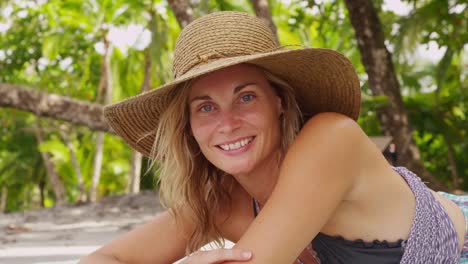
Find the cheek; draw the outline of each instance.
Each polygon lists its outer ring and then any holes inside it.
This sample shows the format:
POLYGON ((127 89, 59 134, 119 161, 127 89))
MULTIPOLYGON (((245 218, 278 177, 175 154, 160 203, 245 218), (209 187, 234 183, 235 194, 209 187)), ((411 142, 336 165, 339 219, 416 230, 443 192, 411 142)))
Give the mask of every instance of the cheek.
POLYGON ((269 111, 264 111, 263 114, 260 114, 255 117, 255 122, 267 137, 268 140, 273 142, 277 142, 280 140, 281 128, 280 129, 281 125, 280 119, 276 112, 275 113, 274 109, 269 109, 269 111))
POLYGON ((192 120, 190 124, 193 135, 195 139, 201 148, 203 148, 205 144, 207 144, 209 141, 212 129, 212 125, 209 125, 211 124, 205 122, 205 123, 196 120, 192 120))
POLYGON ((255 111, 253 111, 245 115, 246 121, 247 119, 249 123, 254 124, 259 127, 262 127, 266 129, 276 128, 278 126, 279 122, 279 118, 274 110, 275 109, 264 108, 260 108, 255 111))

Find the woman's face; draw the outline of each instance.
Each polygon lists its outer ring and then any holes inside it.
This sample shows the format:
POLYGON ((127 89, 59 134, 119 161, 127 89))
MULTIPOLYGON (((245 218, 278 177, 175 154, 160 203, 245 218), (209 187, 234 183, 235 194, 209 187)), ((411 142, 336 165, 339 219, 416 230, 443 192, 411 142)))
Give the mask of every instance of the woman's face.
POLYGON ((189 97, 190 123, 193 135, 205 157, 218 168, 232 175, 241 175, 250 173, 263 167, 271 166, 271 162, 277 160, 280 147, 280 126, 281 100, 270 85, 261 70, 253 66, 243 64, 230 67, 202 76, 193 83, 189 97))

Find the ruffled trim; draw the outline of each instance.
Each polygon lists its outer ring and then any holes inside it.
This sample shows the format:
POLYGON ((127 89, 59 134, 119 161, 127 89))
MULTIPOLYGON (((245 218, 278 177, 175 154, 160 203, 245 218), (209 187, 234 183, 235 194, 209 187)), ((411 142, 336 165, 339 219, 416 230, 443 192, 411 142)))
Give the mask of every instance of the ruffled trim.
POLYGON ((319 237, 323 237, 330 240, 334 240, 334 241, 344 245, 359 248, 375 248, 379 249, 386 248, 398 248, 402 247, 405 242, 406 244, 406 240, 400 239, 398 241, 392 242, 388 242, 387 240, 379 241, 381 240, 365 241, 361 239, 352 240, 348 240, 344 238, 345 237, 339 235, 335 236, 331 236, 323 233, 319 233, 314 240, 318 238, 319 237))

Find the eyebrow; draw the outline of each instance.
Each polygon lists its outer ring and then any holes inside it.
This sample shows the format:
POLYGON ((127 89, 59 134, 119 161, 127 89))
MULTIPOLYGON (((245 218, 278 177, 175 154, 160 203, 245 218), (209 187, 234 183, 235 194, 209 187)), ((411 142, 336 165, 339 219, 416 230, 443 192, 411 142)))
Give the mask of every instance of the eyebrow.
MULTIPOLYGON (((257 84, 254 82, 250 82, 248 83, 242 84, 235 87, 233 91, 233 94, 235 94, 239 92, 246 87, 252 85, 257 84)), ((197 100, 208 100, 213 99, 210 96, 206 95, 200 95, 202 96, 197 96, 193 98, 190 100, 190 104, 197 100)))

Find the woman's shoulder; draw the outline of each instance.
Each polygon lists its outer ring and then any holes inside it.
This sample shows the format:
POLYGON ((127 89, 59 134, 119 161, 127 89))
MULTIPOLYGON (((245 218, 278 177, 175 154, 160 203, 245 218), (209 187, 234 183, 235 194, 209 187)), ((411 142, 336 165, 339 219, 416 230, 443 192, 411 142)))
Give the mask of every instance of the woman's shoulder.
MULTIPOLYGON (((324 182, 332 185, 336 182, 336 186, 329 189, 334 192, 337 187, 342 193, 342 197, 347 197, 349 193, 352 193, 355 185, 362 177, 367 160, 367 137, 355 120, 339 113, 325 112, 316 115, 309 119, 304 125, 293 142, 290 146, 284 159, 281 171, 287 171, 288 179, 293 177, 289 175, 306 175, 303 177, 297 176, 303 188, 309 188, 319 182, 324 182)), ((328 191, 323 188, 322 191, 328 191)))
POLYGON ((331 129, 342 129, 344 128, 349 129, 353 129, 362 131, 359 126, 355 120, 343 114, 335 112, 322 112, 313 116, 305 122, 303 128, 312 127, 316 128, 331 129))
POLYGON ((335 145, 342 151, 349 147, 354 153, 377 155, 380 159, 381 154, 379 149, 372 141, 355 120, 345 115, 334 112, 323 112, 313 116, 313 117, 306 121, 299 134, 304 134, 303 137, 308 137, 312 140, 335 145))
MULTIPOLYGON (((309 159, 318 152, 321 159, 324 159, 330 163, 340 164, 340 167, 346 167, 348 174, 356 174, 355 181, 354 187, 363 186, 362 182, 368 182, 370 178, 375 179, 376 175, 391 174, 395 174, 378 147, 366 134, 355 120, 342 114, 331 112, 325 112, 316 115, 307 121, 298 135, 297 142, 298 150, 304 152, 294 156, 304 157, 309 159)), ((350 194, 356 192, 352 191, 350 194)))
POLYGON ((369 142, 371 141, 355 120, 343 114, 332 112, 324 112, 315 115, 305 122, 298 135, 299 138, 305 138, 305 141, 311 144, 318 143, 321 145, 328 145, 338 147, 342 151, 352 147, 354 151, 357 151, 369 142))

